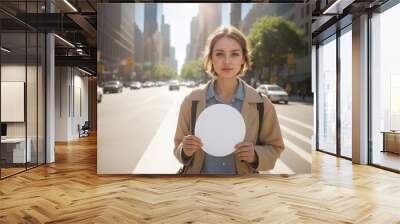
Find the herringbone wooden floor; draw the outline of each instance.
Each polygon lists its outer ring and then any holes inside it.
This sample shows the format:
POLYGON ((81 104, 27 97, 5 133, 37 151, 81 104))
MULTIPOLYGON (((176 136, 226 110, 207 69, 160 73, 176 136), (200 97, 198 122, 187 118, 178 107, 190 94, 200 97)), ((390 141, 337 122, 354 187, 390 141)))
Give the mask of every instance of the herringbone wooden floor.
POLYGON ((67 144, 57 144, 56 163, 40 167, 4 180, 0 181, 0 223, 179 223, 374 223, 400 223, 400 175, 368 166, 352 165, 350 161, 336 158, 316 151, 313 156, 313 173, 309 175, 300 175, 287 177, 277 176, 249 177, 186 177, 182 178, 163 176, 154 177, 121 175, 96 175, 96 140, 93 136, 67 144))

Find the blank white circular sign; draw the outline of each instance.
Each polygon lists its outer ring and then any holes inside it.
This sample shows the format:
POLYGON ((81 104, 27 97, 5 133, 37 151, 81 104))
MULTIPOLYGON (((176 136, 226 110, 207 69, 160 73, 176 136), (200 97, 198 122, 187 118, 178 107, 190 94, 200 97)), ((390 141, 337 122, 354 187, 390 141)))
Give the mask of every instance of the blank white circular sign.
POLYGON ((242 116, 234 107, 224 104, 216 104, 206 108, 199 116, 196 122, 195 129, 195 135, 201 139, 203 144, 203 150, 207 153, 213 156, 222 157, 230 154, 235 151, 234 146, 245 139, 245 123, 242 116))

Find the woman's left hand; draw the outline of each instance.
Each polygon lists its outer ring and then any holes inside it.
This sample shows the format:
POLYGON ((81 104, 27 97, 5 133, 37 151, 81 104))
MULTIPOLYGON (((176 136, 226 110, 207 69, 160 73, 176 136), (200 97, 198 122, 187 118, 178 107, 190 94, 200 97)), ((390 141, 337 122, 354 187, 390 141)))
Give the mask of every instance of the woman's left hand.
POLYGON ((235 153, 237 157, 241 160, 243 160, 249 163, 254 163, 257 159, 257 157, 253 143, 244 141, 239 143, 234 147, 235 149, 235 153))

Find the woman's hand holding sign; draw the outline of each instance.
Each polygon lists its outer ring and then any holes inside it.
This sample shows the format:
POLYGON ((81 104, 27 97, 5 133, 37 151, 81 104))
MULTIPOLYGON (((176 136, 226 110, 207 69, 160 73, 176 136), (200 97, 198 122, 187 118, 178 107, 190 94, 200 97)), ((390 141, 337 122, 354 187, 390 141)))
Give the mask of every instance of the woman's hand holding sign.
POLYGON ((242 141, 244 142, 241 142, 236 145, 235 146, 235 152, 237 157, 241 160, 245 161, 249 163, 254 163, 258 160, 257 155, 255 151, 255 148, 253 144, 254 143, 242 141))
POLYGON ((197 137, 193 135, 188 135, 183 138, 183 150, 184 154, 188 157, 190 157, 197 151, 201 150, 201 148, 203 145, 200 138, 197 137))

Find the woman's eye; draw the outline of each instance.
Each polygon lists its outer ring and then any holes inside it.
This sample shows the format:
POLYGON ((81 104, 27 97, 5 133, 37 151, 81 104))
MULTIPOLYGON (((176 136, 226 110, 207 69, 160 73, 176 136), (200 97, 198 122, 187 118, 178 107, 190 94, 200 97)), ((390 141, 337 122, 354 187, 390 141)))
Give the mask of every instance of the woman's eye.
POLYGON ((223 56, 223 54, 221 53, 216 53, 216 56, 223 56))
POLYGON ((233 53, 232 56, 236 56, 235 57, 240 55, 237 53, 233 53))

